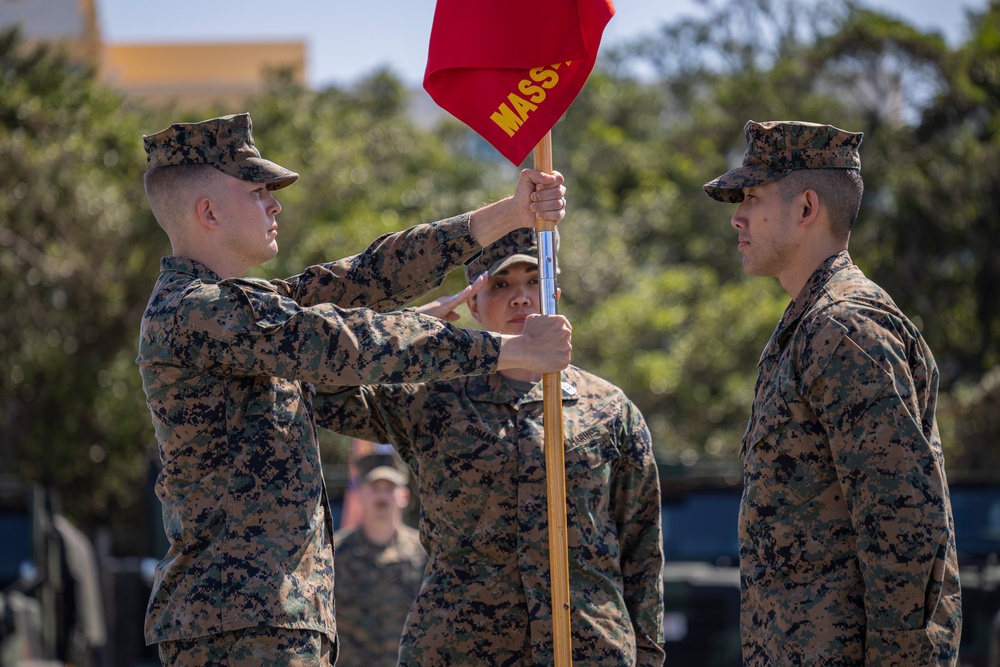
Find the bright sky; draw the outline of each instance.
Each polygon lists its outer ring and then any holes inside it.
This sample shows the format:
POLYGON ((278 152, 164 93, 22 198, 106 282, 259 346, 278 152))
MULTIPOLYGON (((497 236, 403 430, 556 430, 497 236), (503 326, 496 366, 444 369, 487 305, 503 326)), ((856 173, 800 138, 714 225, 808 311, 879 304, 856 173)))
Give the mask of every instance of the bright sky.
MULTIPOLYGON (((233 3, 214 0, 172 0, 168 3, 150 0, 96 0, 103 37, 106 42, 155 42, 273 40, 302 40, 306 42, 308 83, 318 87, 331 84, 346 85, 384 65, 409 84, 419 85, 422 80, 435 0, 242 0, 233 3)), ((862 0, 870 6, 898 16, 924 30, 939 30, 953 45, 965 36, 965 9, 984 9, 988 0, 862 0)), ((685 15, 697 15, 707 0, 616 0, 616 14, 605 31, 603 45, 613 44, 651 31, 663 23, 685 15)))

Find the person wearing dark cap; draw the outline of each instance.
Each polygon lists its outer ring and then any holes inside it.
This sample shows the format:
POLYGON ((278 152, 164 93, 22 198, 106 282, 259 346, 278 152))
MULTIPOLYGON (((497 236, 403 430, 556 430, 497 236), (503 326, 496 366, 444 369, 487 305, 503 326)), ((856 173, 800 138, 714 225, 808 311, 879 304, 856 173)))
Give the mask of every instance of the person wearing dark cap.
POLYGON ((704 191, 718 201, 740 204, 731 218, 746 274, 777 278, 791 299, 761 357, 751 417, 742 444, 744 488, 739 517, 742 658, 748 667, 825 664, 913 667, 956 665, 961 631, 961 600, 953 519, 935 411, 939 373, 926 341, 884 290, 864 275, 848 254, 848 240, 859 211, 863 190, 859 150, 863 134, 811 122, 748 122, 745 128, 747 144, 742 165, 707 183, 704 191))
POLYGON ((396 665, 400 641, 407 613, 419 590, 427 558, 417 531, 404 523, 403 512, 410 500, 407 470, 394 454, 371 454, 356 461, 360 477, 357 493, 361 510, 360 526, 338 530, 334 535, 338 636, 340 651, 337 667, 392 667, 396 665))
POLYGON ((537 218, 561 221, 565 204, 561 175, 522 170, 512 196, 469 213, 381 237, 360 255, 312 267, 283 281, 241 277, 244 272, 276 255, 280 209, 273 192, 294 183, 298 174, 262 158, 252 139, 250 114, 238 114, 192 123, 178 123, 144 138, 148 166, 144 181, 151 210, 171 241, 172 255, 161 260, 161 271, 141 321, 138 362, 163 466, 156 485, 170 548, 158 565, 146 616, 145 641, 157 644, 164 665, 220 664, 223 655, 233 664, 311 665, 332 663, 336 657, 333 532, 311 405, 315 386, 444 379, 514 367, 557 370, 569 363, 570 324, 559 316, 535 317, 515 336, 460 329, 438 319, 411 312, 390 312, 438 285, 448 272, 512 229, 535 226, 537 218))
MULTIPOLYGON (((493 374, 418 384, 374 385, 327 394, 321 387, 315 402, 318 425, 356 437, 391 443, 419 477, 420 534, 430 559, 419 595, 410 611, 400 649, 399 666, 547 665, 553 663, 542 386, 540 374, 530 369, 507 369, 493 374)), ((572 654, 574 667, 663 665, 663 562, 659 480, 649 431, 641 413, 618 387, 572 365, 561 373, 566 478, 572 654)), ((518 229, 490 246, 464 269, 470 287, 455 298, 438 300, 418 309, 446 319, 462 301, 484 329, 515 335, 540 307, 536 233, 518 229)))

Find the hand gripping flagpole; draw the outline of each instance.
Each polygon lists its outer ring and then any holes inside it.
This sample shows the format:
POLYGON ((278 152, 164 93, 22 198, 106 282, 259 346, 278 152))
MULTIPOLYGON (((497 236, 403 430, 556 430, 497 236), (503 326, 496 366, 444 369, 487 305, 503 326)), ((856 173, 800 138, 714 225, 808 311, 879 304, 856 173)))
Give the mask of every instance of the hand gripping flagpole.
MULTIPOLYGON (((570 590, 569 583, 565 468, 561 376, 559 372, 543 374, 543 419, 547 493, 549 553, 553 623, 554 666, 559 667, 572 667, 571 649, 570 590)), ((541 315, 553 315, 557 313, 557 296, 554 221, 536 220, 536 230, 538 234, 538 260, 541 315)), ((552 161, 551 132, 547 132, 534 149, 534 165, 537 170, 549 173, 553 172, 552 161)))

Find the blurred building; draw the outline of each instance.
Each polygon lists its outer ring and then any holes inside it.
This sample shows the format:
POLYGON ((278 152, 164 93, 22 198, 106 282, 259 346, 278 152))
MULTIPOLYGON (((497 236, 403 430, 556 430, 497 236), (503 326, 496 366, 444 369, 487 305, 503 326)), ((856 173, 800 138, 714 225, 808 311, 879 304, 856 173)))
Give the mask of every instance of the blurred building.
POLYGON ((213 103, 223 106, 238 104, 262 88, 271 72, 287 72, 294 81, 304 85, 306 78, 306 50, 304 41, 191 42, 169 43, 105 43, 101 35, 99 18, 95 0, 0 0, 0 30, 18 24, 24 40, 30 45, 41 42, 57 44, 82 63, 96 68, 100 80, 128 95, 159 103, 172 103, 179 107, 201 107, 213 103))
POLYGON ((100 79, 127 94, 158 102, 174 102, 180 105, 201 107, 214 102, 234 103, 261 89, 269 71, 286 70, 298 84, 304 82, 305 62, 305 47, 301 41, 276 42, 152 44, 108 44, 103 46, 100 79))

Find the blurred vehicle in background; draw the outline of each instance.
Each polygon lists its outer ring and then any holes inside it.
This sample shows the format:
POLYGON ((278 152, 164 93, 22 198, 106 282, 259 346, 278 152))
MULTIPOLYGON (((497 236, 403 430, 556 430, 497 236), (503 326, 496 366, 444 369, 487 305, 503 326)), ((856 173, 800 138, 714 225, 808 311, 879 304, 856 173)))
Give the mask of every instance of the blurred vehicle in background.
MULTIPOLYGON (((737 520, 742 486, 740 469, 708 465, 661 467, 662 507, 665 558, 664 577, 665 606, 664 627, 668 663, 675 667, 740 667, 739 610, 739 586, 737 520)), ((959 660, 960 667, 1000 667, 1000 480, 972 481, 967 476, 953 475, 949 481, 956 532, 963 600, 963 628, 959 660)))
POLYGON ((73 664, 77 667, 101 667, 107 638, 103 600, 96 554, 90 540, 60 513, 58 493, 38 485, 26 485, 14 476, 0 476, 0 665, 7 667, 30 664, 36 666, 73 664))
MULTIPOLYGON (((42 487, 23 484, 15 478, 0 476, 0 666, 153 667, 160 666, 155 647, 145 647, 141 632, 155 564, 166 547, 152 486, 156 470, 151 468, 148 484, 149 526, 146 557, 115 558, 97 549, 60 514, 58 494, 42 487)), ((741 667, 739 625, 739 586, 737 520, 741 491, 741 470, 731 465, 700 465, 690 466, 660 465, 664 543, 665 647, 671 667, 741 667)), ((964 619, 959 663, 963 667, 1000 667, 1000 480, 975 482, 953 474, 950 484, 962 581, 964 619)), ((349 476, 347 465, 326 468, 327 484, 335 526, 339 525, 349 476)))
POLYGON ((661 510, 664 540, 664 632, 667 663, 675 667, 738 667, 742 666, 739 628, 740 582, 738 564, 737 516, 742 488, 740 470, 727 466, 700 465, 692 466, 660 465, 662 503, 661 510))
POLYGON ((984 667, 1000 667, 1000 575, 1000 482, 975 482, 958 480, 949 480, 959 562, 962 593, 963 626, 959 657, 961 666, 984 667))

